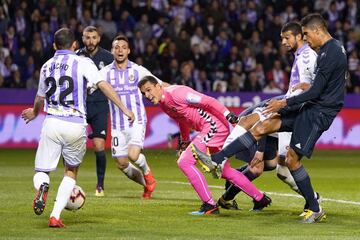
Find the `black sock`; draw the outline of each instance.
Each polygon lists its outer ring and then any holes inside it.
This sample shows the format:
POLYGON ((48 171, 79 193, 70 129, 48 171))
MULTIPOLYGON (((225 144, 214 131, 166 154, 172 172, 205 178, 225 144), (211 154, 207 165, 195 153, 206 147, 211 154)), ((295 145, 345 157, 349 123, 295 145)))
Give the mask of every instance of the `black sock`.
POLYGON ((245 150, 248 149, 257 142, 256 140, 250 132, 246 132, 246 133, 236 139, 224 148, 219 152, 211 155, 212 162, 213 161, 217 163, 220 164, 226 159, 231 157, 237 153, 245 150))
POLYGON ((299 189, 304 197, 306 201, 309 205, 309 209, 315 212, 319 212, 319 205, 314 195, 314 191, 311 184, 310 178, 308 174, 303 166, 300 167, 300 168, 294 171, 290 171, 299 189))
MULTIPOLYGON (((234 199, 237 194, 242 191, 240 188, 233 184, 231 184, 229 188, 228 187, 226 191, 223 195, 224 200, 228 201, 234 199)), ((246 164, 245 166, 241 167, 240 169, 244 168, 246 165, 246 168, 242 171, 241 172, 251 181, 252 181, 258 177, 258 176, 249 171, 249 169, 246 164)), ((238 168, 237 170, 239 170, 238 168)))
POLYGON ((96 163, 97 181, 97 185, 103 187, 104 187, 104 180, 106 168, 106 158, 105 151, 98 151, 100 152, 95 152, 96 158, 96 163))

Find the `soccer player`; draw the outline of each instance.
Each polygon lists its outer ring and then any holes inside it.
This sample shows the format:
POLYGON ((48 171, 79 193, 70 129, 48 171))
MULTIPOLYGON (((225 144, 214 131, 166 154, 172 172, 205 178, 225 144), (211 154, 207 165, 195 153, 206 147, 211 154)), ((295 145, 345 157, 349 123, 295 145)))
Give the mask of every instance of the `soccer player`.
POLYGON ((231 156, 235 153, 249 148, 257 142, 263 135, 278 131, 285 131, 292 132, 290 146, 286 156, 286 164, 290 171, 299 189, 309 206, 308 211, 303 215, 302 223, 312 223, 322 221, 326 216, 325 212, 316 200, 309 176, 301 162, 303 156, 310 158, 316 143, 323 132, 327 130, 344 104, 346 75, 347 75, 347 62, 346 51, 339 41, 332 38, 328 31, 326 22, 320 14, 309 14, 302 19, 301 22, 304 38, 312 49, 318 49, 317 65, 315 69, 315 77, 310 88, 306 91, 298 95, 286 99, 270 101, 268 105, 263 112, 265 114, 273 114, 282 109, 282 113, 280 116, 276 114, 272 117, 258 124, 243 135, 232 142, 220 152, 210 157, 202 152, 197 152, 201 161, 210 168, 222 164, 223 160, 231 156), (285 111, 298 104, 302 104, 302 107, 296 111, 285 111))
POLYGON ((49 219, 49 226, 60 228, 64 227, 60 215, 68 200, 75 185, 77 176, 78 168, 86 151, 86 91, 87 85, 95 85, 103 91, 105 95, 119 107, 127 117, 129 122, 133 122, 135 118, 133 113, 123 105, 121 101, 112 88, 109 83, 100 78, 98 70, 92 61, 88 58, 77 56, 74 51, 78 47, 73 34, 68 28, 61 28, 54 35, 54 47, 56 51, 53 57, 42 66, 38 89, 33 108, 25 109, 22 113, 22 117, 27 123, 36 118, 43 105, 44 110, 47 114, 43 124, 39 143, 36 154, 35 163, 35 174, 33 180, 35 189, 38 191, 33 202, 33 206, 34 212, 38 215, 43 213, 46 203, 50 182, 49 173, 56 169, 60 156, 63 155, 64 165, 64 176, 58 190, 55 203, 49 219))
POLYGON ((141 152, 144 143, 147 117, 141 93, 137 86, 141 78, 147 75, 153 75, 145 68, 136 64, 127 58, 130 53, 129 42, 126 36, 119 35, 114 38, 111 51, 113 55, 114 61, 105 67, 100 72, 101 76, 109 82, 115 90, 120 98, 126 105, 130 109, 135 113, 135 122, 129 123, 121 110, 110 102, 111 127, 112 143, 112 155, 117 161, 118 168, 130 179, 144 187, 142 198, 149 199, 156 186, 156 182, 144 155, 141 152))
MULTIPOLYGON (((192 212, 193 215, 214 214, 219 213, 219 209, 215 202, 209 189, 205 178, 201 172, 195 167, 196 161, 191 152, 190 143, 190 129, 200 132, 191 142, 203 151, 208 147, 209 151, 215 152, 220 150, 230 130, 229 122, 234 123, 237 121, 237 116, 232 113, 226 108, 213 98, 209 97, 194 90, 186 86, 177 85, 166 87, 161 86, 153 76, 146 76, 140 82, 138 86, 145 97, 154 104, 159 104, 163 111, 179 124, 183 151, 177 161, 178 165, 188 179, 203 203, 198 211, 192 212)), ((256 210, 262 209, 271 203, 271 199, 261 192, 241 173, 230 167, 229 161, 227 161, 222 172, 222 177, 228 180, 240 188, 253 199, 254 205, 253 209, 256 210)))
MULTIPOLYGON (((104 197, 104 182, 106 166, 105 142, 107 135, 109 107, 107 98, 100 89, 96 89, 93 93, 88 92, 86 103, 87 107, 87 123, 91 126, 92 132, 88 137, 92 140, 94 147, 96 159, 96 163, 97 183, 95 192, 95 196, 100 197, 104 197)), ((82 41, 85 46, 77 51, 77 55, 83 55, 90 58, 95 64, 99 70, 112 62, 113 58, 112 54, 108 51, 100 47, 99 44, 101 38, 97 28, 93 26, 88 26, 83 31, 82 41)))
MULTIPOLYGON (((285 158, 287 151, 287 147, 290 144, 291 132, 282 132, 277 134, 278 140, 271 136, 264 137, 260 140, 256 152, 256 147, 236 154, 238 158, 250 163, 240 169, 248 179, 252 181, 261 175, 264 170, 269 171, 276 168, 277 176, 299 194, 301 194, 289 170, 285 165, 285 158)), ((317 55, 315 51, 311 49, 309 45, 304 42, 301 26, 298 22, 288 22, 282 28, 281 33, 282 45, 286 48, 288 52, 293 52, 295 56, 290 77, 289 89, 285 95, 277 97, 277 99, 288 98, 296 95, 309 88, 314 77, 314 73, 317 55)), ((238 124, 225 142, 224 146, 227 146, 228 144, 251 128, 257 121, 264 121, 268 117, 261 113, 268 100, 266 100, 259 104, 257 108, 248 109, 242 113, 238 124)), ((220 206, 232 209, 236 204, 233 199, 240 190, 235 186, 230 185, 218 202, 220 206)), ((318 193, 314 193, 317 199, 321 199, 318 193)), ((305 211, 308 204, 305 204, 305 211)))

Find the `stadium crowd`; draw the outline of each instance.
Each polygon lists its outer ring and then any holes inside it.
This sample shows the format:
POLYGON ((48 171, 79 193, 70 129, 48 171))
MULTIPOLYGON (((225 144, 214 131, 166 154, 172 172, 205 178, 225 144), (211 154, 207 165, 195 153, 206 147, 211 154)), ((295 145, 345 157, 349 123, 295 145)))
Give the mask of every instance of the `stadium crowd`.
POLYGON ((110 50, 112 39, 119 33, 125 34, 131 41, 131 59, 139 64, 144 66, 160 78, 172 84, 181 84, 189 86, 200 92, 253 91, 271 93, 286 93, 293 58, 280 44, 280 31, 283 24, 292 20, 299 20, 310 12, 320 12, 328 20, 329 30, 333 37, 341 41, 344 45, 348 54, 349 70, 350 76, 347 80, 347 92, 352 93, 360 93, 360 4, 355 0, 276 1, 266 0, 131 0, 40 0, 36 1, 14 0, 0 0, 0 88, 21 88, 36 89, 38 84, 39 70, 43 63, 53 56, 53 33, 61 27, 68 27, 73 30, 80 45, 83 28, 92 24, 102 31, 102 40, 100 44, 103 48, 110 50))

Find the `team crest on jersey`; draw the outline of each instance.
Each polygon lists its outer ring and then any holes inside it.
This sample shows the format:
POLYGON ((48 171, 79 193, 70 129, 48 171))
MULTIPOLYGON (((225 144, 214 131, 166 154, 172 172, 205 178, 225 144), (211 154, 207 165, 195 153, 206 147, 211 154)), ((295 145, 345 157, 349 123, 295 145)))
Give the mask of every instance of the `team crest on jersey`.
POLYGON ((103 61, 100 61, 99 64, 98 68, 99 66, 99 69, 102 69, 105 65, 103 61))
POLYGON ((116 152, 115 148, 112 148, 112 152, 114 156, 116 153, 116 152))
POLYGON ((173 112, 177 112, 177 109, 174 107, 171 108, 173 112))
POLYGON ((136 79, 135 78, 134 74, 130 74, 129 77, 129 81, 132 82, 136 79))

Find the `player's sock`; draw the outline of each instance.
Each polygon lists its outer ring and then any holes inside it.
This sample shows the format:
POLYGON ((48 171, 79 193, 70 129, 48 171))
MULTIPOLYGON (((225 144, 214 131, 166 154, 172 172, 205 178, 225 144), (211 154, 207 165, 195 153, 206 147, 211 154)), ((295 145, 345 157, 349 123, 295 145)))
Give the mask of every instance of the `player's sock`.
POLYGON ((65 175, 62 181, 59 186, 55 202, 52 213, 51 212, 50 217, 54 217, 57 219, 61 218, 60 217, 61 212, 64 208, 66 206, 67 202, 70 197, 72 191, 74 187, 76 182, 73 178, 66 176, 65 175))
MULTIPOLYGON (((236 195, 240 192, 241 192, 241 189, 235 185, 233 184, 230 185, 230 186, 223 195, 224 200, 228 201, 234 199, 236 195)), ((245 166, 244 166, 241 168, 247 167, 241 171, 244 175, 245 176, 247 177, 249 181, 252 181, 258 177, 257 175, 253 174, 250 170, 247 165, 245 166)))
POLYGON ((142 171, 144 175, 148 174, 150 171, 150 169, 147 163, 145 156, 141 153, 140 152, 139 158, 134 162, 142 171))
POLYGON ((99 186, 103 188, 104 190, 104 180, 106 168, 106 156, 105 151, 97 151, 96 153, 95 151, 96 159, 96 163, 97 181, 97 186, 99 186))
POLYGON ((264 194, 260 192, 250 180, 242 173, 230 167, 230 164, 228 159, 227 161, 224 165, 224 167, 222 173, 222 177, 230 181, 235 185, 240 188, 249 196, 256 200, 256 201, 260 201, 263 198, 264 194))
POLYGON ((288 185, 290 186, 290 188, 301 195, 301 193, 293 177, 288 168, 288 167, 278 164, 277 165, 276 170, 278 178, 288 185))
POLYGON ((319 212, 319 204, 314 196, 314 191, 311 184, 310 178, 307 172, 303 166, 301 166, 301 167, 294 171, 290 171, 300 191, 309 205, 309 209, 315 212, 319 212))
POLYGON ((44 182, 50 184, 50 180, 49 175, 43 172, 38 172, 33 176, 33 180, 34 188, 37 190, 39 190, 40 187, 44 182))
POLYGON ((204 176, 198 169, 195 165, 195 161, 191 157, 191 153, 187 152, 184 152, 184 154, 188 154, 190 158, 183 158, 182 160, 178 161, 178 165, 179 167, 187 178, 202 201, 211 205, 216 205, 216 203, 213 199, 212 195, 209 189, 208 185, 204 176))
POLYGON ((222 146, 225 147, 228 145, 237 138, 247 132, 247 130, 241 126, 240 125, 236 125, 233 129, 230 134, 225 141, 224 145, 222 146))
POLYGON ((219 152, 211 155, 212 162, 213 161, 219 164, 220 164, 226 159, 234 155, 238 152, 240 152, 250 148, 251 147, 257 142, 256 140, 250 132, 247 132, 241 136, 237 138, 219 152))
POLYGON ((137 168, 131 163, 129 163, 128 167, 122 170, 128 178, 136 182, 145 187, 146 185, 144 177, 141 171, 137 168))

